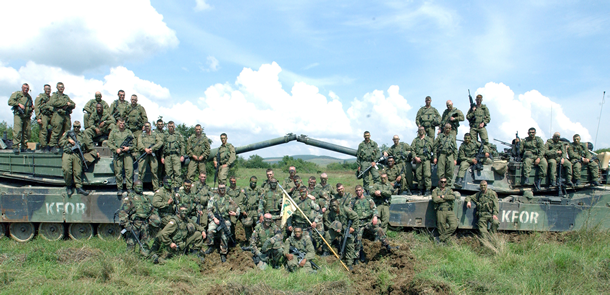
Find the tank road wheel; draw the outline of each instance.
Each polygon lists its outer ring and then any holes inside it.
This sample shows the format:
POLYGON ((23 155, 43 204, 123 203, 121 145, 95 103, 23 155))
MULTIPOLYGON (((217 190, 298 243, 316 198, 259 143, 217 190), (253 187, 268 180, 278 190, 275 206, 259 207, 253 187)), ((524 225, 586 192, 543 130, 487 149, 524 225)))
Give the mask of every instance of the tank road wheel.
POLYGON ((91 224, 87 223, 74 223, 69 225, 69 235, 72 239, 77 240, 89 240, 92 236, 93 232, 93 228, 91 224))
POLYGON ((5 237, 6 233, 6 229, 4 224, 0 223, 0 240, 5 237))
POLYGON ((115 240, 119 239, 121 230, 119 224, 109 223, 107 224, 99 224, 97 230, 99 238, 103 240, 115 240))
POLYGON ((28 222, 29 223, 11 223, 9 227, 10 232, 10 236, 15 240, 19 242, 25 242, 29 241, 33 238, 35 231, 33 224, 28 222))
POLYGON ((64 225, 60 223, 40 223, 38 231, 39 235, 44 239, 50 241, 54 241, 61 240, 64 236, 64 225))

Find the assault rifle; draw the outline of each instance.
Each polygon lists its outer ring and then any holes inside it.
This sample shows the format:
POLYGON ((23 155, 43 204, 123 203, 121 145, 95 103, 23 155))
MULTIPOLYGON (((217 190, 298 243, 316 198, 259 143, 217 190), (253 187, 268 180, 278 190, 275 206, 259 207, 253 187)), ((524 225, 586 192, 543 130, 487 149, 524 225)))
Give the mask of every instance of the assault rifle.
MULTIPOLYGON (((471 110, 476 107, 476 102, 475 104, 470 93, 470 91, 468 88, 468 95, 470 104, 470 108, 471 110)), ((473 115, 469 120, 469 121, 472 125, 472 120, 476 119, 475 118, 473 115)))
POLYGON ((519 140, 515 145, 515 154, 514 152, 515 161, 520 162, 522 161, 521 154, 521 142, 519 138, 518 134, 518 130, 516 133, 516 139, 519 139, 519 140))
POLYGON ((233 238, 230 228, 227 228, 225 220, 220 213, 219 207, 217 202, 214 202, 215 207, 217 211, 213 213, 214 217, 218 219, 219 220, 219 224, 217 228, 217 231, 223 231, 231 241, 232 243, 236 244, 235 240, 233 238))
MULTIPOLYGON (((299 262, 299 263, 305 259, 306 253, 304 252, 299 251, 296 247, 292 246, 289 249, 290 254, 296 255, 299 262)), ((316 270, 320 268, 319 266, 312 261, 309 261, 313 269, 316 270)))
MULTIPOLYGON (((371 165, 363 171, 359 172, 361 173, 357 175, 357 179, 361 179, 364 174, 374 166, 371 165)), ((375 169, 379 169, 377 167, 377 163, 378 164, 386 160, 387 159, 383 156, 382 155, 376 163, 375 168, 375 169)))
MULTIPOLYGON (((132 146, 132 142, 134 139, 134 137, 130 135, 125 138, 125 139, 118 148, 122 150, 125 147, 130 147, 132 146)), ((118 154, 114 153, 113 160, 116 161, 117 159, 117 155, 118 154)))
POLYGON ((349 220, 345 231, 340 253, 340 257, 342 260, 345 254, 345 249, 347 241, 347 240, 350 236, 349 230, 352 224, 353 220, 349 220))
MULTIPOLYGON (((134 162, 134 165, 142 159, 148 154, 144 151, 134 162)), ((155 153, 154 151, 150 154, 154 157, 156 157, 155 153)), ((148 149, 152 148, 153 145, 154 147, 154 143, 152 144, 148 147, 148 149)))
POLYGON ((485 157, 485 154, 483 150, 484 146, 484 145, 481 141, 479 149, 475 157, 477 161, 474 168, 478 171, 483 170, 483 165, 482 161, 485 157))
MULTIPOLYGON (((133 226, 131 225, 129 225, 127 226, 143 252, 146 252, 142 243, 141 242, 133 229, 133 226)), ((121 232, 121 234, 125 234, 127 230, 127 228, 124 228, 121 232)))
POLYGON ((68 131, 68 136, 75 142, 71 150, 73 153, 77 153, 80 158, 85 169, 86 170, 88 170, 88 166, 85 159, 82 151, 82 147, 78 140, 77 139, 76 135, 73 130, 69 130, 71 131, 68 131))

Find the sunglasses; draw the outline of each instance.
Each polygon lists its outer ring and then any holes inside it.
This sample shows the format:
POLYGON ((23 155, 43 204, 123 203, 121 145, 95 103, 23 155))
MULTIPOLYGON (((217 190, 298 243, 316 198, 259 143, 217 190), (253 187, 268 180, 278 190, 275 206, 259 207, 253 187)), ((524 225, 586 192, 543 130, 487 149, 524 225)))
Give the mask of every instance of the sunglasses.
POLYGON ((447 181, 440 181, 440 183, 447 183, 447 181))

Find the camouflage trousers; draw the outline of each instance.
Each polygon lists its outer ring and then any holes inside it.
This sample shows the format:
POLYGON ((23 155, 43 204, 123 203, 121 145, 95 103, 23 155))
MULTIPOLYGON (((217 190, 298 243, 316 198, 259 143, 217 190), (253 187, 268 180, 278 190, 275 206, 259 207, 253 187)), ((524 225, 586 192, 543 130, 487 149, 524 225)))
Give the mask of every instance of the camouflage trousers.
POLYGON ((49 147, 57 147, 60 136, 66 131, 71 129, 71 119, 69 115, 61 115, 55 111, 51 120, 52 130, 51 137, 49 141, 49 147))
POLYGON ((27 143, 31 135, 31 122, 30 117, 22 117, 18 115, 14 115, 13 138, 13 148, 17 148, 26 149, 27 147, 27 143), (23 132, 23 138, 21 137, 23 132))
MULTIPOLYGON (((356 248, 355 237, 356 231, 347 238, 344 256, 344 260, 347 266, 351 266, 356 258, 356 248)), ((339 247, 340 252, 342 245, 344 238, 343 236, 344 232, 344 228, 340 233, 333 229, 328 229, 325 234, 325 238, 328 243, 332 245, 336 241, 339 247)))
POLYGON ((499 226, 499 220, 495 220, 490 213, 484 213, 478 215, 478 219, 476 225, 476 226, 478 230, 481 235, 490 233, 496 233, 499 226), (488 227, 490 228, 488 232, 488 227))
POLYGON ((143 256, 148 256, 150 248, 149 244, 151 237, 148 223, 142 220, 135 220, 130 222, 133 229, 133 233, 129 230, 125 233, 125 237, 126 241, 128 247, 136 247, 143 256), (141 248, 139 244, 137 244, 136 237, 141 242, 144 249, 141 248))
POLYGON ((110 132, 115 126, 115 124, 108 124, 101 128, 99 128, 100 132, 100 134, 96 133, 96 128, 92 127, 90 127, 85 130, 85 134, 93 140, 93 141, 97 140, 99 141, 98 137, 107 136, 108 136, 110 132))
MULTIPOLYGON (((560 159, 548 159, 548 167, 551 181, 557 180, 558 171, 557 167, 558 165, 558 161, 560 164, 560 159)), ((569 180, 571 175, 572 175, 572 164, 567 160, 569 159, 564 159, 564 163, 562 164, 561 165, 563 169, 562 174, 562 178, 569 180)))
POLYGON ((421 189, 430 189, 432 188, 431 181, 431 164, 430 160, 422 160, 421 162, 416 164, 416 172, 415 172, 418 183, 418 188, 421 189))
POLYGON ((381 242, 384 247, 389 244, 385 233, 383 229, 378 224, 374 225, 369 221, 361 220, 361 224, 364 223, 365 225, 359 228, 356 233, 356 238, 355 242, 357 246, 356 252, 362 250, 362 241, 364 233, 370 233, 374 235, 376 240, 382 241, 381 242))
MULTIPOLYGON (((373 167, 370 169, 362 175, 363 185, 364 190, 368 192, 370 188, 369 175, 371 175, 374 184, 378 183, 380 182, 380 178, 379 171, 373 167)), ((368 164, 361 167, 361 171, 363 171, 369 167, 370 166, 371 166, 369 162, 368 164)))
POLYGON ((426 136, 432 139, 433 142, 435 140, 436 132, 436 128, 435 126, 431 126, 429 127, 423 127, 425 128, 426 136))
POLYGON ((218 170, 218 181, 219 185, 221 183, 225 184, 227 183, 226 181, 228 177, 229 171, 229 167, 224 167, 221 165, 218 170))
POLYGON ((173 183, 173 187, 178 187, 182 184, 181 173, 181 166, 180 155, 171 154, 164 157, 164 162, 166 175, 171 179, 173 183))
POLYGON ((187 179, 189 179, 193 181, 196 181, 200 173, 206 173, 206 159, 199 161, 193 160, 191 157, 191 159, 188 166, 187 179))
POLYGON ((160 184, 158 172, 158 165, 157 158, 152 155, 147 155, 139 161, 138 166, 138 172, 139 180, 143 181, 145 175, 146 167, 150 167, 151 176, 152 180, 153 190, 156 191, 160 188, 160 184))
POLYGON ((481 128, 472 126, 470 128, 471 139, 474 141, 479 141, 479 139, 485 144, 489 143, 488 138, 487 131, 485 127, 481 128))
POLYGON ((436 213, 437 221, 437 228, 440 234, 439 238, 441 242, 445 242, 449 240, 450 236, 455 232, 458 226, 458 221, 456 216, 453 211, 446 211, 448 210, 443 211, 439 209, 436 213))
MULTIPOLYGON (((179 241, 173 241, 178 246, 176 250, 169 247, 167 247, 159 251, 161 255, 160 256, 164 259, 168 259, 174 256, 183 254, 188 253, 188 250, 198 250, 203 253, 203 248, 205 244, 203 240, 202 233, 199 231, 195 231, 192 235, 188 236, 185 240, 179 241)), ((159 243, 157 238, 155 238, 155 244, 159 243)))
POLYGON ((580 161, 577 160, 573 161, 573 177, 574 181, 579 180, 580 180, 582 171, 582 166, 585 165, 591 174, 593 180, 598 180, 599 178, 599 174, 598 163, 592 160, 590 160, 588 164, 584 164, 580 161))
MULTIPOLYGON (((220 254, 227 254, 229 247, 228 248, 229 237, 224 230, 218 230, 219 225, 211 221, 208 226, 207 235, 207 245, 211 247, 214 245, 214 240, 217 235, 220 237, 220 254)), ((231 222, 227 219, 225 219, 225 224, 230 231, 231 227, 231 222)))
POLYGON ((39 123, 39 138, 40 148, 44 148, 48 145, 49 139, 49 132, 48 127, 49 129, 51 119, 50 116, 45 115, 41 115, 39 119, 41 120, 41 123, 39 123))
POLYGON ((538 168, 539 173, 538 177, 542 179, 546 178, 547 172, 548 164, 546 159, 543 157, 540 158, 540 161, 538 165, 534 165, 535 158, 528 157, 528 158, 523 159, 523 170, 524 172, 523 177, 529 177, 532 169, 532 166, 537 166, 538 168))
POLYGON ((114 169, 117 187, 118 191, 123 189, 123 183, 124 179, 128 190, 133 188, 133 156, 129 153, 121 153, 120 155, 116 155, 114 162, 114 169))
MULTIPOLYGON (((462 161, 459 166, 459 170, 457 176, 459 178, 464 178, 465 176, 465 174, 468 169, 472 164, 471 164, 467 161, 462 161)), ((486 157, 482 164, 492 164, 493 162, 491 159, 487 158, 486 157)))
POLYGON ((77 188, 82 188, 82 179, 81 181, 82 173, 82 161, 79 156, 74 153, 66 153, 64 152, 62 156, 62 169, 66 186, 69 187, 75 186, 77 188))
POLYGON ((437 175, 439 180, 444 177, 447 178, 447 185, 450 186, 452 185, 454 165, 455 164, 454 160, 455 160, 453 155, 451 154, 442 154, 442 153, 438 156, 437 163, 437 175))
POLYGON ((387 231, 388 223, 389 225, 390 211, 390 204, 389 204, 385 202, 379 202, 379 204, 377 204, 377 208, 379 215, 380 222, 379 226, 385 231, 387 231))
POLYGON ((303 267, 302 265, 302 268, 299 264, 300 262, 296 256, 295 254, 292 259, 293 260, 288 260, 287 263, 286 267, 289 272, 296 272, 302 269, 307 271, 311 273, 315 273, 315 271, 312 267, 310 261, 306 261, 303 267))

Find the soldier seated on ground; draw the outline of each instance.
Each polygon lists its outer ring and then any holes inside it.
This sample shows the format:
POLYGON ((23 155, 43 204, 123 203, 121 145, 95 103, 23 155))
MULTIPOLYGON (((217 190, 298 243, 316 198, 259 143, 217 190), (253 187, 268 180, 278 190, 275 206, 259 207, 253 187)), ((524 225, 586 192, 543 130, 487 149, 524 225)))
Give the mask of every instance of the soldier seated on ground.
POLYGON ((273 221, 272 215, 267 212, 264 216, 263 222, 257 224, 250 238, 250 250, 252 251, 254 263, 263 271, 267 265, 271 265, 272 267, 277 269, 281 265, 282 249, 282 239, 283 239, 281 230, 273 221))
POLYGON ((287 239, 284 243, 283 252, 287 260, 287 271, 294 272, 299 270, 302 268, 312 273, 316 272, 312 266, 312 261, 315 257, 315 251, 311 239, 304 238, 302 229, 299 226, 294 229, 294 234, 287 239))
POLYGON ((138 180, 134 182, 134 192, 124 198, 119 213, 119 217, 120 225, 126 230, 125 237, 128 249, 138 248, 143 256, 148 257, 150 249, 148 244, 154 232, 158 231, 158 227, 161 225, 161 221, 154 209, 149 199, 143 195, 143 185, 142 181, 138 180))
MULTIPOLYGON (((206 233, 204 228, 189 222, 188 217, 188 209, 184 206, 180 206, 179 211, 179 215, 173 216, 166 226, 160 231, 156 238, 158 242, 154 243, 157 245, 161 244, 164 248, 161 248, 162 253, 156 253, 151 256, 154 263, 163 262, 163 259, 171 258, 173 256, 186 253, 198 255, 202 261, 204 257, 203 242, 206 237, 206 233)), ((151 249, 154 251, 158 251, 160 249, 151 249)))

